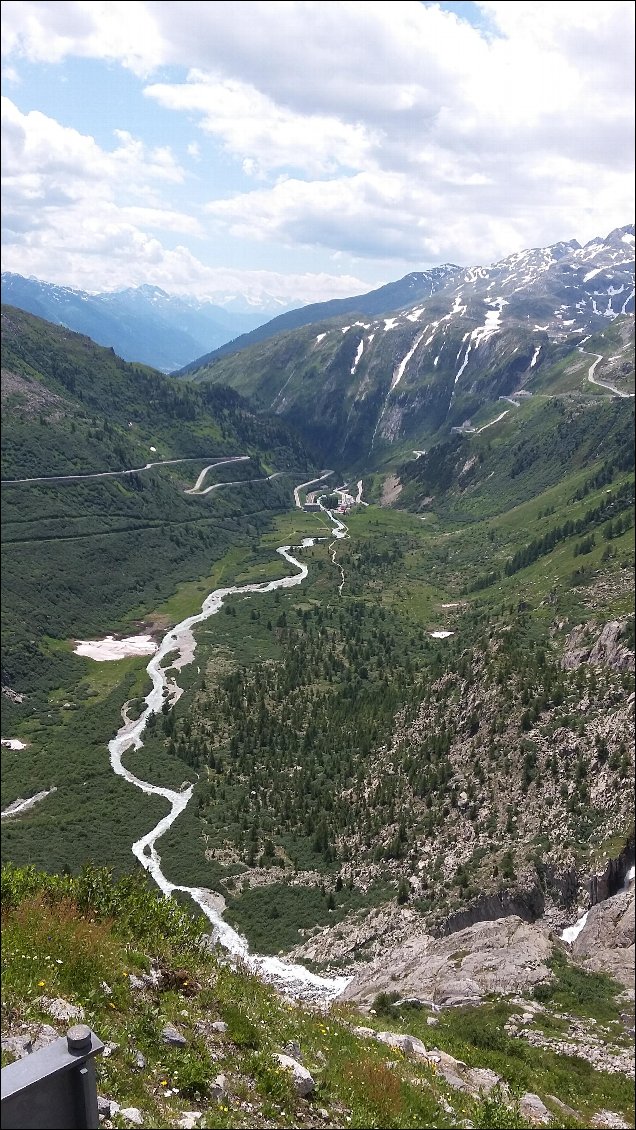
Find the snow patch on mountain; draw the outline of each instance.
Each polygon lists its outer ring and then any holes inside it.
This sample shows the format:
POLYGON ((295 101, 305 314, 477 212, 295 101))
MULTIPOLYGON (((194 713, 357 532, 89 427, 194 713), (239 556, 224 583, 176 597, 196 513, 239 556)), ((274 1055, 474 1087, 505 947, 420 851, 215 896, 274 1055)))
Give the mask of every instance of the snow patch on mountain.
POLYGON ((405 371, 407 364, 410 361, 429 327, 427 325, 424 330, 416 337, 411 348, 397 366, 394 371, 391 385, 389 391, 392 392, 398 385, 405 371))
POLYGON ((351 375, 355 375, 357 367, 362 355, 364 347, 364 338, 361 338, 357 350, 353 364, 350 371, 351 375))

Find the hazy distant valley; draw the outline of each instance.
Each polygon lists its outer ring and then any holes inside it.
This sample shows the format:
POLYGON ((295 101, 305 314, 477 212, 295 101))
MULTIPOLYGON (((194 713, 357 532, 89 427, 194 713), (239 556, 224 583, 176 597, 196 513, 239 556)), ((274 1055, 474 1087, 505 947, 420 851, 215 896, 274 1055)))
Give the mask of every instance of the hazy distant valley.
POLYGON ((265 310, 250 310, 245 302, 237 311, 231 301, 227 308, 209 301, 185 296, 169 295, 160 288, 147 285, 109 292, 89 293, 5 272, 1 280, 2 302, 19 308, 74 331, 88 335, 97 343, 111 348, 125 360, 141 362, 167 372, 180 368, 212 346, 219 346, 254 328, 270 317, 265 310))

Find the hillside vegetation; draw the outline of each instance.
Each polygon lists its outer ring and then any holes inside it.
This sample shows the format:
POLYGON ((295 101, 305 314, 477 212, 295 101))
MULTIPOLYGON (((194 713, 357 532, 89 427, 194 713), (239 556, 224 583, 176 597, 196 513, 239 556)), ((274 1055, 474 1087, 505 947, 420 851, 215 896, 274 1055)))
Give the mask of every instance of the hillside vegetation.
MULTIPOLYGON (((634 814, 626 784, 633 765, 627 699, 632 679, 631 403, 599 395, 594 402, 566 395, 527 401, 483 433, 454 437, 398 468, 396 509, 360 508, 347 518, 351 536, 336 552, 345 585, 324 540, 302 553, 311 570, 303 588, 229 599, 221 613, 197 630, 198 659, 178 676, 184 693, 175 706, 151 721, 141 750, 126 757, 138 775, 172 788, 195 780, 194 801, 160 842, 163 861, 174 880, 222 891, 232 919, 260 951, 301 950, 318 926, 327 927, 323 961, 339 950, 337 931, 353 929, 368 909, 396 898, 413 906, 433 925, 490 892, 521 890, 535 907, 560 904, 560 877, 573 868, 581 882, 607 846, 626 841, 634 814), (564 662, 571 634, 580 624, 592 644, 610 618, 616 622, 612 652, 594 664, 564 662)), ((147 829, 162 803, 113 778, 104 751, 126 701, 136 710, 148 687, 142 658, 101 665, 71 654, 70 635, 142 622, 164 626, 197 609, 204 595, 219 583, 259 582, 281 574, 274 547, 326 532, 320 516, 296 512, 266 525, 263 514, 290 505, 293 478, 236 487, 201 498, 183 495, 186 463, 122 480, 14 487, 5 511, 9 569, 6 575, 10 686, 28 697, 6 704, 12 733, 29 744, 28 759, 12 752, 5 757, 4 802, 56 785, 44 804, 2 828, 9 858, 74 868, 93 858, 126 869, 140 803, 147 829), (24 545, 30 545, 30 569, 22 569, 24 545), (53 493, 57 511, 41 509, 53 493)), ((255 433, 262 424, 227 390, 198 391, 146 373, 139 428, 169 431, 170 412, 196 411, 189 440, 160 452, 168 457, 202 442, 206 429, 226 429, 217 442, 238 443, 243 425, 255 433), (222 419, 203 413, 199 395, 230 405, 222 419)), ((78 365, 77 391, 105 406, 119 380, 128 399, 110 425, 118 442, 129 438, 136 373, 106 354, 105 388, 90 390, 87 370, 78 365)), ((278 467, 301 456, 292 439, 275 456, 278 467)), ((36 426, 54 437, 74 422, 67 418, 36 426)), ((28 337, 14 368, 44 349, 28 337)), ((252 463, 221 470, 233 479, 252 477, 252 463)), ((97 430, 78 401, 78 431, 97 430)), ((284 439, 283 425, 264 422, 264 434, 284 439)), ((81 358, 95 347, 67 334, 81 358)), ((381 480, 370 477, 367 497, 380 497, 381 480)), ((37 385, 61 396, 63 387, 40 379, 37 385)))
POLYGON ((281 422, 256 417, 234 392, 225 389, 203 390, 177 385, 149 368, 126 363, 89 340, 10 307, 3 311, 3 480, 119 471, 165 460, 190 460, 124 477, 5 485, 3 492, 3 682, 26 694, 34 690, 33 678, 53 661, 44 639, 61 639, 106 628, 168 596, 178 582, 196 578, 236 540, 248 540, 263 525, 265 512, 281 508, 283 496, 276 482, 246 486, 244 506, 218 492, 204 498, 183 495, 206 462, 228 455, 249 454, 252 462, 235 467, 233 478, 258 479, 273 470, 302 469, 308 464, 303 447, 281 422), (45 665, 37 659, 43 648, 48 651, 45 665))
POLYGON ((154 799, 138 798, 111 775, 104 744, 117 724, 125 698, 146 691, 145 663, 133 658, 114 665, 96 663, 73 654, 73 640, 119 632, 124 635, 167 625, 170 613, 159 609, 181 587, 190 585, 194 611, 206 593, 198 588, 233 546, 247 549, 287 504, 294 477, 254 483, 271 472, 295 470, 306 479, 307 456, 301 443, 282 422, 257 416, 234 391, 178 385, 147 367, 130 365, 83 337, 12 308, 3 309, 3 480, 141 469, 133 475, 3 485, 2 643, 3 737, 22 738, 30 752, 3 751, 3 804, 56 785, 44 834, 36 811, 26 858, 59 867, 73 862, 72 842, 81 843, 80 856, 130 867, 129 833, 141 807, 152 815, 160 806, 154 799), (245 486, 197 496, 185 494, 207 463, 240 454, 251 459, 208 472, 204 487, 219 481, 245 480, 245 486), (178 460, 174 464, 142 470, 148 462, 178 460))
MULTIPOLYGON (((107 872, 90 868, 76 879, 9 867, 2 870, 3 938, 3 1064, 16 1058, 28 1036, 43 1043, 57 1035, 51 1009, 71 1004, 106 1044, 106 1052, 96 1060, 98 1088, 109 1125, 181 1126, 184 1112, 196 1110, 195 1124, 203 1128, 258 1127, 461 1127, 523 1127, 531 1124, 518 1112, 527 1089, 544 1097, 557 1127, 587 1127, 599 1110, 609 1107, 630 1117, 632 1097, 628 1079, 599 1072, 581 1060, 568 1061, 503 1034, 502 1023, 519 1008, 496 1000, 478 1008, 457 1010, 438 1018, 434 1031, 426 1024, 427 1012, 400 1009, 382 999, 363 1036, 357 1030, 363 1017, 351 1006, 340 1005, 327 1014, 285 1000, 255 978, 202 945, 202 923, 131 878, 114 886, 107 872), (412 1053, 371 1038, 382 1029, 418 1037, 432 1058, 412 1053), (474 1085, 462 1093, 444 1077, 455 1054, 473 1070, 474 1085), (277 1058, 281 1052, 301 1063, 312 1078, 306 1098, 298 1094, 291 1073, 277 1058), (492 1089, 495 1072, 502 1072, 501 1083, 492 1089)), ((614 987, 582 976, 593 1011, 615 1012, 614 987)), ((564 1004, 576 1005, 571 991, 564 1004)))
POLYGON ((573 393, 585 399, 633 396, 633 261, 634 227, 626 226, 581 248, 574 242, 519 252, 491 266, 465 269, 446 267, 411 278, 411 286, 396 289, 393 306, 350 306, 348 310, 317 309, 311 321, 295 322, 289 313, 187 368, 196 382, 231 385, 265 411, 272 411, 292 423, 329 463, 362 472, 387 465, 448 435, 449 429, 483 429, 504 413, 510 415, 527 396, 573 393))
MULTIPOLYGON (((3 509, 5 656, 3 663, 3 806, 44 792, 35 806, 2 820, 7 892, 9 1026, 42 1019, 44 989, 79 1002, 99 1032, 117 1045, 100 1068, 108 1096, 143 1109, 146 1125, 172 1125, 183 1099, 205 1106, 203 1126, 521 1126, 529 1119, 514 1098, 535 1091, 562 1126, 585 1126, 604 1108, 631 1119, 625 1083, 631 1007, 592 954, 573 955, 557 935, 577 918, 610 867, 607 894, 618 892, 633 856, 633 400, 589 383, 591 359, 557 342, 531 397, 496 402, 504 371, 484 373, 474 428, 450 434, 448 413, 425 453, 399 441, 359 473, 343 454, 321 489, 332 500, 343 479, 361 500, 341 516, 348 536, 337 540, 330 516, 294 505, 294 488, 319 474, 331 417, 305 425, 316 462, 284 421, 250 407, 235 390, 168 380, 67 332, 10 309, 5 318, 6 479, 139 468, 132 476, 5 484, 3 509), (122 724, 139 717, 151 684, 143 656, 102 663, 74 654, 75 639, 107 633, 164 635, 216 589, 277 581, 294 570, 275 551, 291 545, 308 572, 296 586, 228 595, 216 613, 194 628, 195 651, 169 669, 175 685, 122 760, 139 781, 177 791, 192 785, 192 797, 156 845, 167 882, 209 891, 256 953, 289 956, 325 976, 379 977, 366 1036, 351 1002, 320 1016, 287 1003, 230 961, 200 950, 189 897, 165 903, 138 884, 131 847, 168 814, 168 795, 148 795, 112 771, 107 745, 122 724), (537 983, 524 981, 517 994, 473 982, 471 1002, 438 1015, 439 983, 418 987, 421 1008, 408 1007, 381 956, 417 938, 426 947, 503 912, 538 939, 537 983), (315 1101, 301 1102, 272 1058, 292 1041, 317 1082, 315 1101), (88 986, 86 970, 65 980, 63 946, 81 936, 107 962, 88 986), (401 1056, 373 1034, 391 1024, 454 1059, 401 1056), (208 494, 186 494, 207 465, 240 454, 251 458, 207 470, 208 494), (186 1045, 165 1047, 159 1033, 168 1021, 186 1029, 186 1045), (457 1073, 489 1069, 462 1091, 441 1068, 457 1073), (229 1077, 216 1095, 209 1083, 216 1070, 229 1077), (156 968, 165 980, 126 981, 156 968), (117 888, 95 863, 125 878, 117 888), (47 966, 39 985, 30 963, 47 966), (138 1050, 153 1070, 134 1067, 138 1050)), ((587 345, 612 361, 611 380, 626 386, 619 322, 587 345)), ((460 947, 448 957, 455 982, 473 953, 460 947)), ((621 983, 626 970, 620 938, 608 960, 621 983)))

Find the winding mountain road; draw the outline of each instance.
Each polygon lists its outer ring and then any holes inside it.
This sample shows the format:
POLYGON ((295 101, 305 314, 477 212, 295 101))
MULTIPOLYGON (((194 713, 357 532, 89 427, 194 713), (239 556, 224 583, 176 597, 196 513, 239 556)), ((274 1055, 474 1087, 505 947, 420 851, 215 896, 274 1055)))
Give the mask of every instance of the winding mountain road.
POLYGON ((333 470, 326 470, 318 477, 301 484, 300 484, 294 488, 294 501, 297 508, 302 509, 303 504, 301 503, 299 492, 309 486, 322 482, 327 478, 333 474, 333 470))
POLYGON ((287 473, 288 472, 276 472, 268 476, 251 479, 217 483, 200 490, 200 484, 204 481, 206 473, 221 464, 211 464, 203 469, 196 482, 195 486, 184 491, 185 494, 196 496, 204 496, 216 490, 221 488, 261 482, 271 481, 287 473))
POLYGON ((588 370, 588 382, 610 391, 616 396, 625 399, 633 398, 635 394, 621 391, 613 385, 607 382, 601 381, 595 378, 594 372, 598 364, 604 359, 603 355, 597 355, 585 350, 579 346, 579 352, 587 356, 596 358, 588 370))
POLYGON ((488 428, 491 427, 501 421, 509 412, 509 410, 506 410, 501 413, 495 418, 489 422, 477 429, 475 434, 479 434, 488 428))
MULTIPOLYGON (((44 476, 16 479, 1 480, 0 485, 4 486, 20 484, 57 483, 99 479, 137 474, 155 467, 172 465, 197 461, 206 458, 205 455, 150 462, 141 467, 115 471, 65 475, 44 476)), ((184 493, 197 493, 196 488, 211 468, 248 460, 252 457, 247 455, 234 456, 209 464, 200 475, 195 487, 184 493)))

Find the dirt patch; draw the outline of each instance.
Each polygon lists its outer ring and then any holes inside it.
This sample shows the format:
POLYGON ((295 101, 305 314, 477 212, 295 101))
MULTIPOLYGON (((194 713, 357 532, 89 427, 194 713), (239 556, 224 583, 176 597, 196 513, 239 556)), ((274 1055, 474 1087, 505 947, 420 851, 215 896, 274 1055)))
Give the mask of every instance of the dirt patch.
POLYGON ((383 483, 380 501, 380 506, 390 506, 399 496, 402 490, 402 485, 398 476, 391 474, 386 477, 383 483))
POLYGON ((157 614, 148 619, 132 622, 132 627, 138 630, 138 633, 153 636, 162 636, 171 628, 175 626, 175 619, 165 614, 157 614))
POLYGON ((62 415, 66 406, 63 399, 46 388, 35 379, 9 370, 1 369, 1 395, 3 404, 8 408, 12 404, 20 409, 25 416, 32 416, 45 414, 49 418, 56 418, 62 415))

